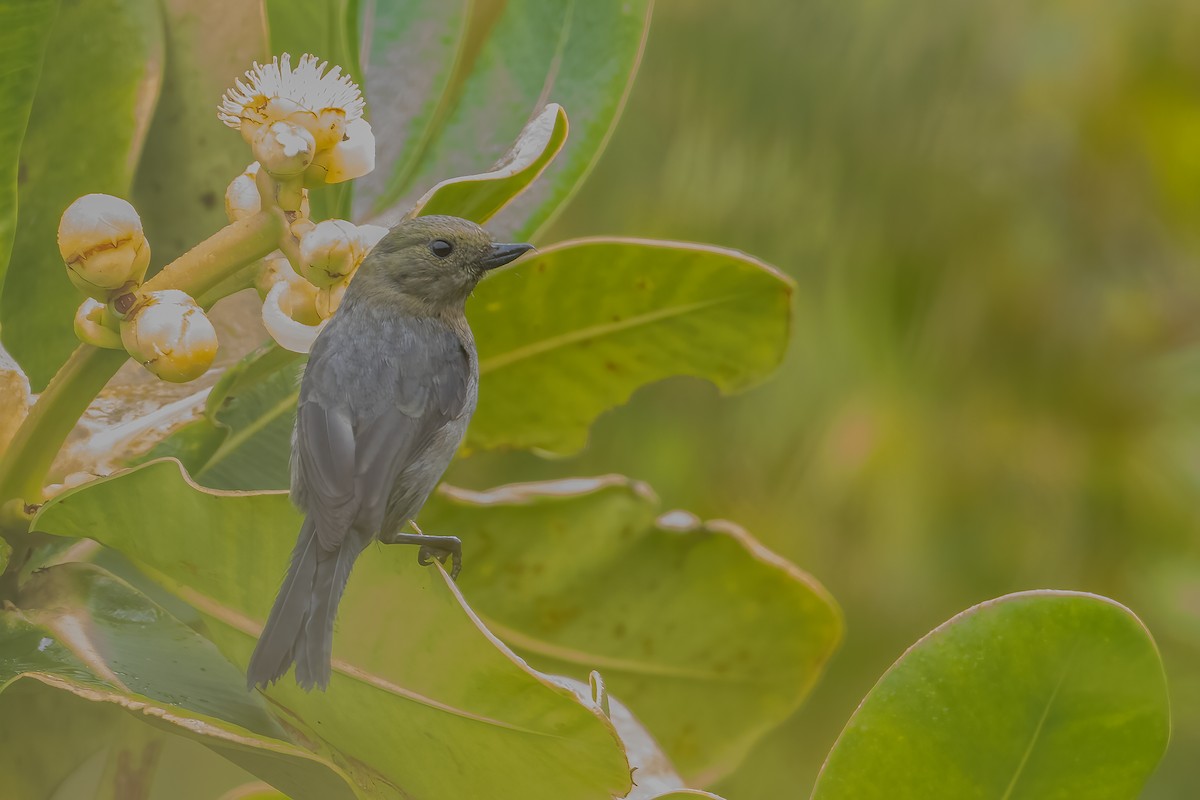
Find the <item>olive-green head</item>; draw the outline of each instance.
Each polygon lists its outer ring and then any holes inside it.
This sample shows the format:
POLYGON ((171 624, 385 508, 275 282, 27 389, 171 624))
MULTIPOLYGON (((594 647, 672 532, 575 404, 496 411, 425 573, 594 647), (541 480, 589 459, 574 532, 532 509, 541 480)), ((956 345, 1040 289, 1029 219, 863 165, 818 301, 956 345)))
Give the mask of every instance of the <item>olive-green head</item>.
POLYGON ((347 300, 372 298, 399 303, 414 311, 422 310, 434 313, 462 308, 467 298, 487 271, 505 265, 533 248, 527 244, 497 244, 485 229, 470 221, 456 217, 434 215, 406 220, 392 228, 375 246, 363 262, 348 289, 347 300))

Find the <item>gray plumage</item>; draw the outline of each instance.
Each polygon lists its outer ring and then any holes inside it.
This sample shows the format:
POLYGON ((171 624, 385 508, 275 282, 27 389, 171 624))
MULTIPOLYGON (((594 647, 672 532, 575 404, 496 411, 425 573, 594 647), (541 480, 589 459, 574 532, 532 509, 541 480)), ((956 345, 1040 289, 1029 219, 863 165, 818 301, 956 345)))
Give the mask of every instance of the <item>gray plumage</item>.
POLYGON ((305 689, 328 686, 335 614, 354 561, 376 537, 386 542, 419 512, 460 446, 477 400, 478 363, 474 341, 462 310, 466 299, 486 270, 509 262, 530 248, 526 245, 496 245, 482 228, 465 220, 434 216, 405 221, 391 230, 365 259, 348 288, 342 304, 313 345, 301 384, 293 441, 291 493, 293 501, 306 514, 288 571, 247 670, 248 686, 264 686, 279 679, 295 662, 297 683, 305 689))

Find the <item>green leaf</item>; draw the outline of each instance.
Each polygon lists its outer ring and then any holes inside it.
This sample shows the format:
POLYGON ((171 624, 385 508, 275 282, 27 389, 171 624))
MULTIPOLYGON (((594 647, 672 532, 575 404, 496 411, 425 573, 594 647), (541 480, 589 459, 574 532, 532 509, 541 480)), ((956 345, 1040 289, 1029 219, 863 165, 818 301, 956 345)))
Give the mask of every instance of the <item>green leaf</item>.
POLYGON ((0 91, 0 154, 0 287, 3 282, 15 235, 17 215, 17 186, 22 177, 19 171, 19 155, 41 70, 44 51, 59 5, 58 0, 37 0, 0 6, 0 73, 5 76, 0 91))
POLYGON ((727 392, 742 389, 764 378, 780 362, 788 340, 792 282, 772 267, 741 253, 709 246, 616 238, 576 240, 553 245, 484 280, 468 305, 468 314, 480 352, 480 403, 467 435, 469 448, 538 448, 559 453, 575 452, 585 444, 588 427, 599 413, 625 402, 639 386, 671 376, 690 375, 708 379, 727 392))
POLYGON ((177 458, 202 486, 221 489, 278 489, 287 487, 291 429, 294 419, 302 357, 271 343, 255 350, 225 372, 209 392, 203 416, 166 438, 134 463, 142 463, 164 457, 177 458))
POLYGON ((683 511, 660 517, 659 502, 645 485, 612 476, 511 486, 480 493, 446 487, 422 510, 421 523, 425 531, 461 536, 464 547, 463 593, 489 629, 542 671, 585 679, 591 670, 600 670, 609 689, 635 711, 688 783, 708 783, 734 768, 761 735, 791 714, 812 687, 840 638, 840 615, 829 595, 815 580, 762 547, 745 532, 729 523, 702 523, 683 511))
MULTIPOLYGON (((265 0, 270 49, 273 55, 291 54, 293 67, 303 53, 311 53, 332 65, 341 66, 342 72, 361 84, 363 76, 359 67, 358 26, 358 0, 265 0)), ((349 218, 353 201, 353 181, 311 188, 309 192, 312 218, 318 220, 333 218, 349 218)))
POLYGON ((193 738, 291 793, 319 786, 322 796, 349 798, 355 796, 338 768, 285 741, 284 732, 259 695, 245 692, 243 675, 220 655, 213 645, 126 584, 92 565, 70 563, 39 570, 22 587, 21 608, 0 610, 0 690, 20 679, 35 680, 93 702, 122 708, 172 733, 193 738))
POLYGON ((164 60, 162 23, 157 0, 98 0, 64 5, 57 18, 46 50, 54 56, 45 60, 21 152, 21 170, 25 178, 18 189, 18 226, 0 303, 0 331, 5 347, 27 372, 35 390, 40 390, 78 343, 72 328, 73 315, 83 298, 69 283, 56 243, 57 226, 63 210, 78 197, 94 191, 128 197, 159 90, 164 60))
POLYGON ((567 118, 563 109, 555 104, 549 104, 526 126, 508 153, 489 171, 481 174, 448 179, 438 184, 417 202, 414 215, 448 214, 461 217, 483 224, 503 208, 538 178, 562 148, 567 138, 567 118))
POLYGON ((165 265, 227 224, 223 197, 228 184, 255 159, 239 132, 228 128, 216 119, 216 106, 224 91, 233 86, 255 60, 262 60, 267 49, 261 5, 237 0, 171 0, 162 4, 168 53, 163 88, 133 188, 133 201, 142 216, 145 231, 153 249, 156 268, 165 265))
MULTIPOLYGON (((629 771, 613 727, 598 711, 579 704, 571 693, 529 669, 481 628, 444 571, 419 566, 410 547, 369 548, 359 560, 342 603, 334 646, 335 672, 328 692, 303 693, 288 677, 266 692, 280 712, 307 726, 361 784, 381 796, 521 798, 525 800, 621 796, 630 787, 629 771)), ((70 536, 89 536, 130 556, 169 589, 207 616, 215 642, 237 663, 245 664, 277 588, 272 572, 283 575, 301 519, 284 494, 205 493, 185 480, 176 462, 162 460, 57 496, 41 510, 33 525, 39 530, 70 536), (170 535, 164 535, 163 520, 170 520, 170 535)))
POLYGON ((424 189, 448 177, 483 172, 509 149, 510 142, 546 102, 554 101, 568 110, 572 119, 573 134, 562 155, 541 180, 492 226, 501 234, 525 236, 540 226, 571 194, 598 157, 618 117, 641 52, 649 19, 650 0, 616 3, 576 2, 572 0, 512 0, 504 4, 475 4, 472 11, 463 52, 447 85, 451 106, 436 122, 418 159, 391 179, 388 192, 372 200, 374 213, 399 217, 424 189))
POLYGON ((364 218, 373 211, 381 211, 397 203, 434 132, 454 103, 450 83, 465 47, 469 0, 412 0, 408 2, 361 2, 360 28, 363 32, 362 66, 365 77, 366 114, 376 135, 376 169, 355 182, 355 218, 364 218))
POLYGON ((1034 591, 1011 595, 970 608, 924 637, 898 660, 861 703, 829 755, 813 793, 814 800, 952 797, 1127 799, 1136 797, 1165 750, 1170 729, 1167 691, 1161 661, 1148 631, 1128 609, 1106 598, 1075 592, 1034 591))

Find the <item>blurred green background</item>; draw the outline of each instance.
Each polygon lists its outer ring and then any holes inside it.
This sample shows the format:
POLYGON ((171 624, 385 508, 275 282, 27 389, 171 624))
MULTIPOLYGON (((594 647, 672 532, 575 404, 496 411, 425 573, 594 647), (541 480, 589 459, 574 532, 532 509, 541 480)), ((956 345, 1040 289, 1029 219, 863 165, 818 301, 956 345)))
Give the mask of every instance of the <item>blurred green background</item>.
POLYGON ((1174 711, 1172 748, 1144 797, 1193 797, 1200 776, 1200 314, 1200 4, 1189 0, 769 0, 660 0, 643 65, 620 127, 589 181, 543 241, 599 233, 702 240, 745 250, 776 264, 798 280, 793 347, 772 382, 737 398, 721 398, 706 384, 681 380, 650 387, 596 425, 588 451, 562 465, 519 455, 476 456, 457 465, 449 479, 467 485, 613 471, 648 480, 670 505, 734 520, 823 581, 846 611, 847 638, 809 702, 717 790, 734 800, 807 795, 825 754, 862 696, 908 645, 948 617, 981 600, 1028 588, 1080 589, 1110 595, 1138 613, 1156 636, 1166 661, 1174 711))

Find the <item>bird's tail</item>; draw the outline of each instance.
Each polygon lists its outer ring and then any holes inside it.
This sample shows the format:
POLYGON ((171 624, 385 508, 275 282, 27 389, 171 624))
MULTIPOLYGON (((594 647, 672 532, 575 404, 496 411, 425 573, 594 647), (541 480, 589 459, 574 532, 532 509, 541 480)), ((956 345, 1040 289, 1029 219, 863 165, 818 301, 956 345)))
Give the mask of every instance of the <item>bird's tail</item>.
POLYGON ((332 550, 324 550, 319 543, 314 520, 309 516, 301 529, 290 566, 247 668, 247 687, 264 687, 282 677, 294 661, 297 682, 303 689, 326 688, 330 679, 333 626, 337 608, 354 562, 368 541, 360 541, 353 531, 349 532, 340 546, 332 550))

